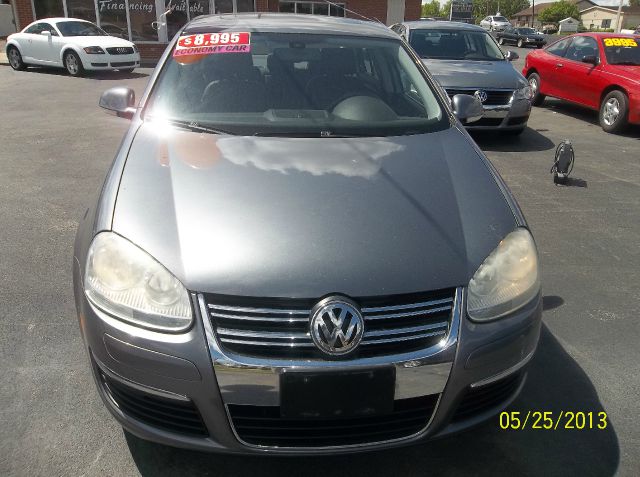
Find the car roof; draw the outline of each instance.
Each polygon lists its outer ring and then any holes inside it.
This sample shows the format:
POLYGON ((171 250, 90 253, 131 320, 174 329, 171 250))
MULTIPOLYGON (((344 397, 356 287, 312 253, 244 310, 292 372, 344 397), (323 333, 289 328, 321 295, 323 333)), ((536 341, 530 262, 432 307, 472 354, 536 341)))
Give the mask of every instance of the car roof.
POLYGON ((52 17, 48 18, 42 18, 37 20, 31 23, 35 23, 46 22, 55 24, 64 21, 77 21, 90 23, 92 23, 87 20, 75 18, 67 17, 52 17))
POLYGON ((282 13, 241 13, 237 14, 216 14, 197 17, 184 27, 183 33, 204 33, 211 30, 230 29, 238 31, 264 31, 284 33, 304 33, 319 34, 352 35, 397 39, 397 34, 389 29, 383 24, 378 22, 317 15, 302 15, 282 13))
POLYGON ((408 22, 403 22, 403 25, 405 25, 411 29, 442 29, 459 30, 482 31, 486 31, 481 27, 479 26, 461 22, 445 21, 410 21, 408 22))

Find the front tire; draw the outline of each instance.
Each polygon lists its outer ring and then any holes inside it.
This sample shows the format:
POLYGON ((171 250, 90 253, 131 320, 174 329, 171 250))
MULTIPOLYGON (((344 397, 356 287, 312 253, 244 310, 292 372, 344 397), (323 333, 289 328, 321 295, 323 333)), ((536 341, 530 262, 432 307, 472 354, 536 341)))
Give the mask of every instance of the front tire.
POLYGON ((614 90, 606 95, 601 104, 599 116, 600 124, 604 131, 610 133, 619 133, 624 131, 628 125, 628 98, 622 91, 614 90))
POLYGON ((540 92, 540 86, 541 82, 540 77, 537 73, 531 73, 527 78, 532 91, 532 97, 531 101, 533 106, 539 106, 543 103, 545 99, 545 95, 540 92))
POLYGON ((64 65, 69 75, 76 77, 84 75, 84 69, 81 61, 79 57, 74 51, 69 51, 64 54, 64 65))
POLYGON ((26 66, 22 59, 22 57, 18 49, 14 46, 9 46, 7 49, 7 57, 12 68, 17 71, 24 70, 26 66))

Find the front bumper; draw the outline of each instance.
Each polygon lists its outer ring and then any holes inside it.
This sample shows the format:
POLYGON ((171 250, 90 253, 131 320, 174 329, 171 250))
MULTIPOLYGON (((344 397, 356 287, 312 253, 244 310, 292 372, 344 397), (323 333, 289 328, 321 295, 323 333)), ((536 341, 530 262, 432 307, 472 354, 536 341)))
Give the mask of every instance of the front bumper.
MULTIPOLYGON (((235 431, 229 412, 230 404, 276 405, 280 399, 279 377, 293 367, 246 362, 224 354, 220 349, 207 318, 201 311, 201 296, 192 295, 195 313, 194 325, 187 333, 171 335, 140 329, 113 318, 97 309, 87 301, 80 286, 75 289, 80 326, 90 358, 99 393, 108 409, 124 428, 141 438, 173 446, 201 450, 233 453, 332 454, 384 448, 420 442, 467 428, 492 416, 511 402, 522 388, 528 364, 537 346, 541 322, 541 301, 540 296, 510 317, 489 323, 475 324, 465 317, 464 288, 457 289, 450 333, 442 343, 415 356, 386 360, 380 357, 376 363, 332 362, 330 372, 394 365, 396 371, 396 399, 426 394, 434 397, 436 405, 424 428, 419 432, 399 438, 357 445, 308 447, 280 447, 252 445, 243 442, 235 431), (205 430, 203 435, 180 433, 179 423, 172 428, 159 421, 149 421, 139 403, 149 402, 160 398, 160 405, 192 403, 194 411, 177 411, 189 419, 199 415, 205 430), (508 390, 486 406, 478 409, 472 398, 478 390, 486 396, 493 386, 508 390), (119 405, 109 385, 137 393, 141 400, 133 397, 134 408, 119 405), (510 379, 512 384, 508 388, 504 383, 510 379)), ((308 371, 328 368, 317 363, 298 363, 296 369, 308 371)))
POLYGON ((102 54, 89 54, 83 53, 82 62, 85 70, 112 70, 136 68, 140 66, 140 54, 136 53, 123 55, 113 55, 108 53, 102 54))
POLYGON ((482 118, 478 122, 470 123, 465 127, 469 130, 517 130, 526 127, 531 111, 531 101, 522 99, 523 100, 512 100, 506 105, 484 106, 484 113, 482 118))

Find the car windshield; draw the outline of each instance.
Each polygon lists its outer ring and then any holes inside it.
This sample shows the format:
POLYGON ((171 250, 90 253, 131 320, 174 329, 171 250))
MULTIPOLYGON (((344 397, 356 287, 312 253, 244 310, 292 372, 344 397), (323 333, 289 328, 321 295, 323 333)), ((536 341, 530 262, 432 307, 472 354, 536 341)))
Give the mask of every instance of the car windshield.
POLYGON ((635 66, 640 65, 640 48, 638 45, 638 39, 628 38, 605 38, 603 41, 604 50, 608 63, 612 65, 624 65, 635 66))
POLYGON ((247 135, 266 135, 298 137, 383 136, 417 134, 445 128, 449 123, 432 87, 399 40, 316 34, 288 34, 264 32, 223 32, 181 36, 163 67, 152 93, 145 117, 166 120, 198 131, 247 135))
POLYGON ((60 31, 62 36, 68 37, 73 36, 103 36, 107 35, 106 33, 93 23, 82 21, 63 21, 57 23, 57 26, 60 31))
POLYGON ((508 21, 505 17, 499 16, 498 17, 494 17, 494 21, 499 22, 508 22, 508 21))
POLYGON ((534 29, 530 28, 522 28, 518 29, 519 33, 524 35, 535 34, 536 32, 534 29))
POLYGON ((411 30, 409 43, 421 57, 424 58, 489 61, 504 60, 504 55, 490 35, 482 31, 442 29, 424 29, 420 30, 411 30))

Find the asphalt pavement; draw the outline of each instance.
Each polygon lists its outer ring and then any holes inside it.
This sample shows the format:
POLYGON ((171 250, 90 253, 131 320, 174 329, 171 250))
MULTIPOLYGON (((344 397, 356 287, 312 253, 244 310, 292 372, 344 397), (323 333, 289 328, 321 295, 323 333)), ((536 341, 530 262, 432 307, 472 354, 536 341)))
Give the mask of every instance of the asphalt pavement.
POLYGON ((453 475, 636 476, 640 474, 640 365, 640 219, 640 127, 622 136, 607 135, 599 127, 596 114, 552 99, 533 111, 528 128, 519 139, 486 134, 475 138, 508 183, 522 207, 537 240, 543 268, 544 326, 540 345, 522 394, 510 409, 517 411, 562 411, 607 412, 609 425, 604 429, 502 431, 497 418, 469 432, 419 446, 351 456, 308 458, 240 457, 189 452, 144 442, 123 432, 103 406, 94 387, 77 324, 71 286, 72 244, 78 220, 99 187, 128 123, 105 113, 96 106, 101 92, 111 86, 128 85, 141 94, 151 70, 141 69, 129 75, 110 74, 74 79, 55 69, 19 72, 0 66, 0 218, 0 476, 199 476, 418 476, 453 475), (567 186, 554 186, 549 173, 556 145, 564 138, 572 140, 577 156, 572 182, 567 186))

